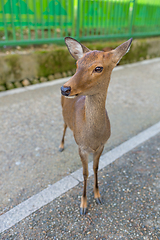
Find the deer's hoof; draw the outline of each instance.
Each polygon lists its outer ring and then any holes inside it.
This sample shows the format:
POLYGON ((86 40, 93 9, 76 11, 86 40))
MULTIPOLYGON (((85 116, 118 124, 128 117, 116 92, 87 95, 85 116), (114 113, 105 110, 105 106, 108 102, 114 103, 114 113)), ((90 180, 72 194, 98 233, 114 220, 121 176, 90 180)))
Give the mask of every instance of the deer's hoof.
POLYGON ((81 206, 80 211, 80 215, 85 215, 87 211, 87 208, 82 208, 81 206))
POLYGON ((59 152, 62 152, 64 149, 65 148, 59 148, 59 152))
POLYGON ((101 197, 97 198, 95 198, 97 204, 102 204, 103 203, 101 197))

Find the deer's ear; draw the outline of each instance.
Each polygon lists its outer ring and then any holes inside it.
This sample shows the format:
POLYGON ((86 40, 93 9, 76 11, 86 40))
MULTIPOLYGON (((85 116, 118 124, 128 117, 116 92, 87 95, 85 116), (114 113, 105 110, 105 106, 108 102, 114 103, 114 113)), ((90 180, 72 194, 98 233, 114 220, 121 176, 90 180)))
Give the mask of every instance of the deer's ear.
POLYGON ((72 38, 68 37, 66 37, 65 40, 65 42, 69 51, 73 58, 75 58, 77 60, 82 57, 83 57, 83 54, 90 51, 89 49, 82 44, 80 43, 76 40, 72 38))
POLYGON ((118 63, 121 59, 129 50, 132 42, 132 38, 122 44, 112 51, 113 53, 113 63, 114 61, 117 65, 118 63))

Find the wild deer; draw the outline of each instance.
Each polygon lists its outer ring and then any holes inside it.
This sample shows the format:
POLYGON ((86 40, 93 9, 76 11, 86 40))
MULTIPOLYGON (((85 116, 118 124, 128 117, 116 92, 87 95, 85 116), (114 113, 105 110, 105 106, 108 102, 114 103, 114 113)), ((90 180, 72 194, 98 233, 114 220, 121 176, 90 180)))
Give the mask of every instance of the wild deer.
POLYGON ((94 186, 94 196, 98 204, 101 204, 102 202, 98 186, 98 176, 97 176, 99 161, 104 145, 110 136, 110 123, 105 106, 107 94, 111 73, 113 69, 124 55, 128 52, 132 41, 132 39, 130 39, 119 46, 115 49, 108 52, 98 51, 96 50, 92 51, 74 39, 66 36, 65 42, 72 57, 76 59, 77 68, 75 73, 61 88, 62 97, 61 98, 62 110, 64 121, 64 129, 61 143, 59 147, 59 151, 64 151, 64 139, 67 126, 73 131, 74 137, 79 149, 79 154, 82 162, 84 182, 83 194, 81 198, 80 210, 80 214, 86 214, 87 206, 87 199, 86 192, 88 173, 88 154, 93 153, 94 186))

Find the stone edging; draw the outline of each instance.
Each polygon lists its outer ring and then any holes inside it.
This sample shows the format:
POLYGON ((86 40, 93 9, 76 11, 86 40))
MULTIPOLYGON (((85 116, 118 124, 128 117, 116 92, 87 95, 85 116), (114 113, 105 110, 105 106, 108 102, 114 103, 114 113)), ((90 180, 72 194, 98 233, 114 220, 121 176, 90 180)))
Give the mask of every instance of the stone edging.
POLYGON ((48 77, 43 77, 30 79, 26 78, 19 81, 11 82, 6 82, 5 84, 1 85, 0 86, 0 92, 13 89, 16 88, 26 87, 30 85, 46 82, 51 81, 58 79, 64 78, 72 76, 75 72, 75 69, 71 70, 73 71, 69 71, 61 73, 57 73, 53 75, 49 75, 48 77))

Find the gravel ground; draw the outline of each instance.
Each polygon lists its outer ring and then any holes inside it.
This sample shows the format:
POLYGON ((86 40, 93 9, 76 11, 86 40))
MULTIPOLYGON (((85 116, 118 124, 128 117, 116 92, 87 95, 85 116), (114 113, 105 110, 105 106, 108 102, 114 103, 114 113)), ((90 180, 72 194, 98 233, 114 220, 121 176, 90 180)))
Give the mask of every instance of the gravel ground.
POLYGON ((9 239, 19 240, 24 239, 78 239, 85 239, 114 240, 118 239, 159 240, 160 236, 160 173, 160 133, 153 138, 144 143, 123 156, 99 172, 99 185, 103 201, 103 205, 97 205, 93 197, 93 177, 90 177, 88 183, 88 212, 86 216, 80 216, 79 211, 80 198, 82 191, 82 183, 49 204, 45 206, 0 235, 0 238, 4 240, 9 239))

